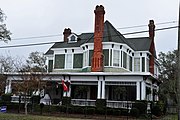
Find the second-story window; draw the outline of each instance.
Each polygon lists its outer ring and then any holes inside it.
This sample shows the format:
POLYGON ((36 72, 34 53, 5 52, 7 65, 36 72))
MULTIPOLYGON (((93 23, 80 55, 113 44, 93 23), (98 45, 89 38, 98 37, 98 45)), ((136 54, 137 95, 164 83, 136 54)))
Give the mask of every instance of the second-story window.
POLYGON ((57 54, 59 55, 55 55, 55 59, 54 68, 57 69, 64 69, 65 55, 63 54, 57 54))
POLYGON ((65 59, 65 69, 72 69, 73 68, 72 64, 73 66, 72 59, 73 61, 72 57, 72 54, 66 54, 65 59))
POLYGON ((113 55, 113 66, 115 66, 119 67, 120 57, 119 55, 120 51, 116 50, 112 51, 114 52, 113 55))
POLYGON ((73 67, 74 68, 82 68, 83 54, 74 54, 73 67))
POLYGON ((134 58, 134 72, 140 72, 140 58, 134 58))
POLYGON ((53 68, 53 60, 49 60, 48 63, 48 72, 52 72, 53 68))
POLYGON ((83 64, 84 68, 86 66, 88 66, 88 50, 86 50, 85 52, 84 50, 83 57, 83 64))
POLYGON ((145 57, 142 57, 142 72, 145 72, 145 57))
POLYGON ((149 72, 149 58, 147 58, 146 63, 146 72, 149 72))
POLYGON ((132 58, 133 57, 129 56, 129 70, 132 71, 132 58))
POLYGON ((125 52, 123 52, 123 67, 127 69, 127 53, 125 52))
POLYGON ((104 64, 105 66, 109 66, 109 49, 105 49, 103 50, 104 60, 104 64))

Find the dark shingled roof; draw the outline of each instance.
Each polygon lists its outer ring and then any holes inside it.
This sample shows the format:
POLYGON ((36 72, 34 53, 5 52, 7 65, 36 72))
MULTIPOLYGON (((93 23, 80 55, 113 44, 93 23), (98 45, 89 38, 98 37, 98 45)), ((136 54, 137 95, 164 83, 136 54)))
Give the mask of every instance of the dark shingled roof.
POLYGON ((49 49, 45 54, 45 55, 49 55, 54 54, 54 51, 49 49))
MULTIPOLYGON (((128 42, 130 47, 134 49, 132 50, 139 51, 149 51, 151 44, 152 40, 148 37, 142 37, 138 38, 126 38, 126 39, 128 42)), ((154 51, 154 57, 157 58, 156 53, 156 51, 154 51)))
MULTIPOLYGON (((106 20, 104 24, 104 27, 103 40, 101 41, 106 42, 113 42, 126 44, 134 50, 137 51, 149 51, 151 43, 152 42, 150 38, 149 40, 149 37, 132 38, 125 38, 120 32, 116 30, 110 22, 106 20)), ((50 50, 52 48, 63 48, 78 47, 85 43, 93 43, 94 41, 94 33, 83 33, 79 35, 78 36, 78 41, 76 42, 69 43, 62 41, 64 42, 59 42, 55 43, 45 54, 53 54, 53 52, 54 51, 50 50)))
POLYGON ((151 39, 148 37, 142 37, 138 38, 126 38, 126 39, 128 42, 130 47, 136 51, 148 51, 150 49, 151 39))

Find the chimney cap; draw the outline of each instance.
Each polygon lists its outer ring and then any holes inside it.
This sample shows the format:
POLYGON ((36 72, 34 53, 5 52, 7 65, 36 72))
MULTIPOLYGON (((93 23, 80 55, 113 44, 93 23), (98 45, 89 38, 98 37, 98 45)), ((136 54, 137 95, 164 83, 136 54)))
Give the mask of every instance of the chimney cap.
POLYGON ((97 12, 103 12, 101 13, 105 14, 105 11, 103 5, 97 5, 94 11, 95 15, 97 12))
POLYGON ((149 20, 149 24, 154 24, 154 20, 149 20))
POLYGON ((69 28, 65 28, 63 34, 70 33, 71 33, 71 29, 69 28))

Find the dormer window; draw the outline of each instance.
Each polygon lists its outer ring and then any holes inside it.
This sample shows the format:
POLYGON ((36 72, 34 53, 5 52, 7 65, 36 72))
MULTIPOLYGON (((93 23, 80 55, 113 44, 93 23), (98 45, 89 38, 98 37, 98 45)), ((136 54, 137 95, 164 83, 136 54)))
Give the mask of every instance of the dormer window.
POLYGON ((75 41, 75 36, 73 34, 71 37, 71 41, 75 41))
POLYGON ((68 40, 69 43, 77 42, 78 37, 74 34, 72 33, 73 34, 69 35, 68 40))

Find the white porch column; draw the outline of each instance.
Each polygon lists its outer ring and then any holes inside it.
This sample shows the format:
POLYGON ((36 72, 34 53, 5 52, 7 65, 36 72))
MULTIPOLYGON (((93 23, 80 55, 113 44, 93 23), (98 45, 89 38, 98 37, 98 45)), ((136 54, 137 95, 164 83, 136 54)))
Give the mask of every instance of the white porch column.
POLYGON ((140 91, 141 93, 140 88, 140 82, 136 82, 136 100, 140 100, 140 91))
POLYGON ((101 98, 104 99, 105 99, 105 80, 102 80, 102 94, 101 98))
POLYGON ((141 83, 141 100, 146 100, 146 84, 143 80, 141 83))
POLYGON ((7 93, 11 93, 12 91, 11 84, 11 80, 7 80, 7 82, 6 80, 7 84, 5 88, 5 95, 7 93))
POLYGON ((67 93, 67 97, 71 97, 71 84, 69 87, 69 91, 67 93))
POLYGON ((153 101, 153 84, 151 84, 151 92, 150 97, 150 101, 153 101))
POLYGON ((63 91, 63 97, 66 97, 67 96, 67 92, 63 91))
MULTIPOLYGON (((156 97, 156 101, 159 101, 159 97, 157 93, 156 97)), ((157 86, 157 92, 159 92, 159 86, 157 86)))
POLYGON ((98 80, 98 90, 97 99, 100 99, 101 97, 101 82, 102 81, 98 80))

